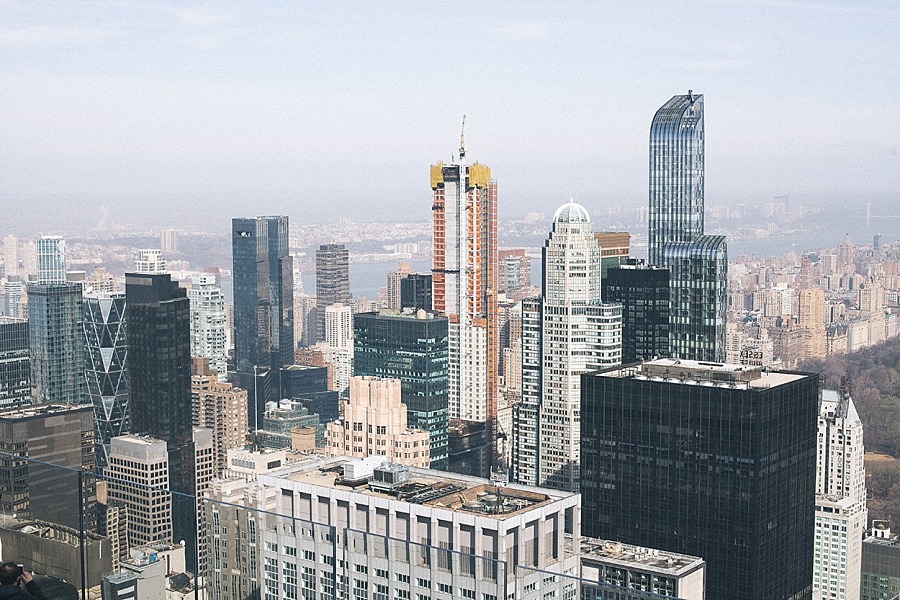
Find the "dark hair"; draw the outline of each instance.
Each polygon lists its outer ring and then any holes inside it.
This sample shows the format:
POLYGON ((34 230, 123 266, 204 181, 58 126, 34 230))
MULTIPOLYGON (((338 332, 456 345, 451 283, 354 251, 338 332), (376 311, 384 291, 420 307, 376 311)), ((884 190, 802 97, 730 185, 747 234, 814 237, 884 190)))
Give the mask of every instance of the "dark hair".
POLYGON ((13 585, 17 583, 22 572, 21 568, 16 562, 7 562, 0 564, 0 585, 13 585))

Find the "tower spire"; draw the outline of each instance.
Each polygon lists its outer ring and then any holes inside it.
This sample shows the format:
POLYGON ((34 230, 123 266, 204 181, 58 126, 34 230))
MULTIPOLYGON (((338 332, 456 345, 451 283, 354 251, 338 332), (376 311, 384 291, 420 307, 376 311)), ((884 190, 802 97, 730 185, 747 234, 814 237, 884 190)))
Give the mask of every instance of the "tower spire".
POLYGON ((465 156, 465 130, 466 114, 463 115, 462 124, 460 142, 460 148, 459 155, 461 161, 465 156))

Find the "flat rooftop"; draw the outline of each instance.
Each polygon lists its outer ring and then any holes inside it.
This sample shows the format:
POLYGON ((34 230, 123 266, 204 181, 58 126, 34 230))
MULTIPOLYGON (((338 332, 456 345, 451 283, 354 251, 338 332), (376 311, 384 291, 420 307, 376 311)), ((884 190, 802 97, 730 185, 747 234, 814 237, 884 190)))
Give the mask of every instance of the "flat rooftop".
POLYGON ((88 404, 71 404, 54 403, 50 404, 36 404, 17 407, 0 411, 0 419, 7 420, 13 419, 15 420, 32 418, 64 413, 83 411, 87 409, 93 410, 92 405, 88 404))
POLYGON ((736 387, 748 389, 761 389, 772 388, 802 379, 808 375, 802 373, 770 370, 764 367, 745 365, 665 358, 603 371, 600 376, 607 377, 630 378, 657 381, 665 381, 690 385, 701 385, 717 387, 736 387))
POLYGON ((364 468, 352 479, 345 476, 345 466, 352 463, 351 468, 369 459, 354 459, 343 456, 298 463, 270 473, 270 477, 326 488, 349 491, 367 496, 387 498, 453 511, 466 512, 502 519, 546 503, 577 495, 573 493, 503 483, 441 471, 410 467, 389 463, 374 467, 374 472, 370 478, 364 468))
POLYGON ((668 575, 674 577, 679 577, 704 565, 705 561, 698 557, 655 549, 625 544, 613 541, 583 537, 581 541, 582 561, 589 564, 593 561, 625 568, 668 575))

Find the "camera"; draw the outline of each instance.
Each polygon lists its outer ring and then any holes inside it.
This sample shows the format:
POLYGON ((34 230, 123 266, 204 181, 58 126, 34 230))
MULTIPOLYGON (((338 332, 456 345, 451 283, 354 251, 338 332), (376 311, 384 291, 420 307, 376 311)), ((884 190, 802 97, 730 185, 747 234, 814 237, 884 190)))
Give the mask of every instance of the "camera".
POLYGON ((21 577, 24 571, 24 565, 22 564, 17 564, 16 566, 18 567, 19 575, 21 577))

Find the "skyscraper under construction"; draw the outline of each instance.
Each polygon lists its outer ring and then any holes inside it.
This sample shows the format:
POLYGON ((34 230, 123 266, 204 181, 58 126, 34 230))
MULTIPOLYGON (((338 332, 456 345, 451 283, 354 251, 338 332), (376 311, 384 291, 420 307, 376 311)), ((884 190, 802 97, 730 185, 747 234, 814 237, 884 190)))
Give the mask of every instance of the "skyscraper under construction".
POLYGON ((449 416, 451 420, 487 423, 487 463, 492 462, 496 445, 499 347, 498 342, 498 311, 496 293, 498 288, 497 185, 491 178, 490 168, 479 163, 467 164, 464 134, 464 119, 458 161, 451 164, 439 163, 431 166, 430 179, 433 195, 433 266, 432 270, 433 308, 449 317, 449 357, 448 382, 449 416))

